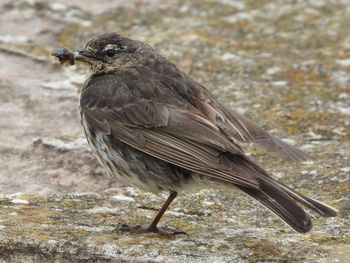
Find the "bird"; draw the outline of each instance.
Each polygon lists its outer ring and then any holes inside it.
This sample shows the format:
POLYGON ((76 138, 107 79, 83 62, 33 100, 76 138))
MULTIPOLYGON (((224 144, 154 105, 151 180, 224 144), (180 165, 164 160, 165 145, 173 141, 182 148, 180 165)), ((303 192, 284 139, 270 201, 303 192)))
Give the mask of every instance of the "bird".
POLYGON ((309 154, 274 136, 245 117, 217 100, 209 90, 168 60, 148 44, 112 32, 102 34, 89 40, 84 47, 73 51, 61 48, 53 53, 63 63, 68 60, 70 64, 78 62, 87 66, 90 75, 81 88, 80 97, 80 108, 81 122, 85 135, 93 153, 109 174, 124 184, 136 187, 142 190, 156 194, 167 192, 169 196, 152 221, 144 226, 122 225, 120 230, 133 233, 152 233, 169 236, 185 232, 177 231, 171 232, 158 227, 158 223, 169 206, 179 193, 186 192, 192 193, 206 188, 232 190, 236 188, 263 204, 297 232, 306 233, 312 229, 311 217, 304 207, 314 211, 324 217, 334 217, 338 213, 335 209, 321 202, 300 193, 275 179, 265 170, 257 164, 244 152, 243 144, 253 143, 265 149, 268 154, 286 161, 302 162, 311 158, 309 154))

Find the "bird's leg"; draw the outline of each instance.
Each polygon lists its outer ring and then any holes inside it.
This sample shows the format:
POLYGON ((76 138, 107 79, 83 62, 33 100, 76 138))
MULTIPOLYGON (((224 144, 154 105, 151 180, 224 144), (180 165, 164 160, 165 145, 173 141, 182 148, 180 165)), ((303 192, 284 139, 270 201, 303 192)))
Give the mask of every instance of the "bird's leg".
POLYGON ((169 193, 170 194, 168 198, 163 205, 156 216, 148 227, 148 229, 152 232, 154 232, 158 230, 158 228, 157 226, 161 218, 171 203, 177 196, 177 192, 173 191, 169 193))
POLYGON ((173 191, 171 191, 169 196, 151 223, 147 226, 141 227, 143 226, 138 226, 132 227, 127 225, 123 225, 120 230, 122 231, 134 233, 154 233, 165 236, 173 236, 179 234, 184 234, 188 235, 186 233, 181 231, 172 232, 167 232, 158 228, 157 226, 160 220, 167 209, 171 203, 177 196, 177 192, 173 191))

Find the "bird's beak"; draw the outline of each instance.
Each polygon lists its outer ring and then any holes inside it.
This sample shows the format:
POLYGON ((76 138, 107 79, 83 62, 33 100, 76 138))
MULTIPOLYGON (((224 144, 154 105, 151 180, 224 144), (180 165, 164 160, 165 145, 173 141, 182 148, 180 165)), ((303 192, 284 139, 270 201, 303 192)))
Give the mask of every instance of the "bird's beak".
POLYGON ((88 63, 92 63, 99 59, 92 54, 92 53, 87 50, 82 48, 83 49, 77 49, 74 53, 74 60, 76 60, 82 62, 88 63))

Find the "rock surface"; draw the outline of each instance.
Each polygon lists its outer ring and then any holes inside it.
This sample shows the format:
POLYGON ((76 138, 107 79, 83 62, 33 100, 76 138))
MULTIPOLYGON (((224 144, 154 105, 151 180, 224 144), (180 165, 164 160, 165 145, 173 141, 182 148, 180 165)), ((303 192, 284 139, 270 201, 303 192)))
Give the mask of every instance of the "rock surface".
POLYGON ((124 188, 95 193, 75 193, 64 195, 24 195, 20 194, 1 197, 0 246, 0 260, 16 262, 73 262, 86 260, 92 262, 238 262, 282 261, 307 262, 333 262, 334 258, 344 263, 349 256, 349 217, 345 215, 343 209, 341 218, 327 220, 316 218, 314 230, 309 234, 303 235, 294 233, 266 210, 237 194, 207 191, 192 195, 183 195, 176 200, 162 221, 162 225, 170 229, 186 231, 189 235, 180 235, 173 238, 163 238, 152 234, 146 235, 127 234, 119 231, 122 223, 145 224, 154 216, 155 211, 162 203, 163 199, 149 194, 141 193, 132 188, 124 188))
POLYGON ((350 5, 348 1, 323 0, 301 1, 229 1, 225 0, 165 1, 136 0, 132 1, 60 1, 13 0, 0 2, 0 202, 0 262, 263 262, 347 262, 350 257, 350 36, 350 5), (296 234, 265 209, 239 193, 205 191, 192 195, 182 194, 173 204, 161 223, 165 226, 186 231, 190 235, 167 239, 151 235, 138 236, 117 232, 122 223, 142 224, 148 222, 164 199, 129 188, 123 188, 101 169, 86 146, 79 123, 78 104, 78 88, 84 80, 84 70, 78 66, 61 69, 50 55, 54 48, 64 46, 73 49, 80 47, 90 37, 105 31, 117 31, 123 34, 152 44, 163 54, 210 89, 223 101, 266 128, 313 154, 316 160, 299 164, 287 164, 269 157, 254 147, 247 147, 248 153, 277 178, 305 193, 339 209, 339 217, 330 219, 315 218, 313 231, 305 235, 296 234))

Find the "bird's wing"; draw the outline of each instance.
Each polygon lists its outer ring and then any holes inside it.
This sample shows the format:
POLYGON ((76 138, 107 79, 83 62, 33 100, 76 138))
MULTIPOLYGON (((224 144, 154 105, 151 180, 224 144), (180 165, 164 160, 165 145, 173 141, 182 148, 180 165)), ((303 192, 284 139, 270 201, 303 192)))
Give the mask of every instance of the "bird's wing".
MULTIPOLYGON (((102 81, 97 81, 90 87, 83 89, 81 96, 81 101, 80 105, 83 117, 90 129, 107 134, 143 152, 170 163, 215 179, 254 189, 258 188, 259 184, 256 178, 259 174, 248 165, 247 161, 241 163, 241 159, 247 160, 239 146, 233 143, 212 123, 198 112, 189 111, 185 108, 181 108, 174 106, 165 105, 156 101, 134 96, 130 94, 118 97, 106 96, 106 85, 113 85, 102 81)), ((113 83, 118 85, 122 88, 123 83, 113 83)))
POLYGON ((281 140, 267 132, 266 130, 256 125, 251 121, 242 115, 228 108, 221 104, 212 97, 207 89, 185 75, 178 74, 177 78, 164 74, 157 75, 156 79, 162 79, 162 85, 165 85, 169 89, 174 89, 198 109, 202 113, 215 125, 219 128, 222 133, 233 141, 236 141, 248 143, 254 143, 261 147, 265 148, 269 154, 287 161, 302 161, 313 158, 305 152, 281 140))
POLYGON ((211 105, 207 103, 207 106, 218 113, 218 117, 216 119, 218 127, 230 138, 241 142, 254 143, 263 148, 271 155, 287 161, 304 161, 312 158, 309 154, 291 145, 272 135, 264 129, 256 125, 246 117, 231 109, 229 109, 219 103, 215 102, 211 105))

